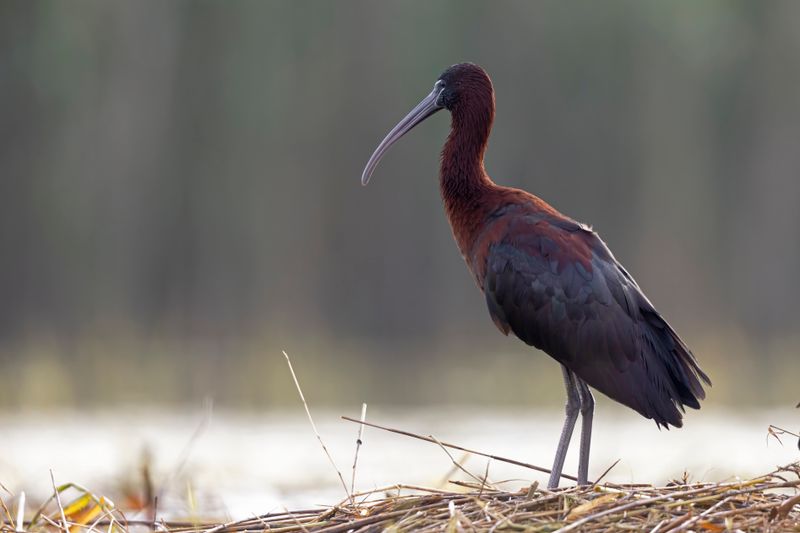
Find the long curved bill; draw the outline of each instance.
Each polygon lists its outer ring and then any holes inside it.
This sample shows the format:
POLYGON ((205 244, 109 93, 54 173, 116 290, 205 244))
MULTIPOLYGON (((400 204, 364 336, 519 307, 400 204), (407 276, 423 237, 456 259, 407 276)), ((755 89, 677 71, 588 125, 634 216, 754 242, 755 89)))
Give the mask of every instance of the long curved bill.
POLYGON ((436 103, 443 87, 439 81, 434 87, 433 91, 427 96, 416 106, 392 129, 378 146, 368 161, 362 174, 361 181, 362 185, 367 185, 376 167, 384 155, 392 145, 413 128, 443 107, 436 103))

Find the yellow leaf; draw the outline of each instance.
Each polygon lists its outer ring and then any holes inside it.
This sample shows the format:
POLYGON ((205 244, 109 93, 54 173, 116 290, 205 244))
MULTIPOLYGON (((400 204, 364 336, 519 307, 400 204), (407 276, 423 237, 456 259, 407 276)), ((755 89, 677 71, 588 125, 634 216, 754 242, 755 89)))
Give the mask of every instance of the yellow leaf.
POLYGON ((71 520, 75 524, 70 527, 70 532, 74 533, 81 530, 82 526, 86 525, 92 521, 101 513, 102 509, 99 505, 94 504, 89 507, 87 507, 75 514, 71 520))
MULTIPOLYGON (((88 524, 99 516, 101 512, 114 508, 113 503, 101 496, 98 502, 90 492, 84 492, 81 496, 70 502, 67 506, 63 508, 64 516, 68 522, 74 524, 70 528, 71 533, 75 533, 81 529, 80 527, 88 524)), ((55 516, 52 520, 59 522, 61 516, 55 516)))
POLYGON ((64 509, 64 514, 66 518, 70 519, 72 515, 84 509, 92 501, 92 497, 90 493, 85 493, 78 498, 77 498, 67 505, 64 509))

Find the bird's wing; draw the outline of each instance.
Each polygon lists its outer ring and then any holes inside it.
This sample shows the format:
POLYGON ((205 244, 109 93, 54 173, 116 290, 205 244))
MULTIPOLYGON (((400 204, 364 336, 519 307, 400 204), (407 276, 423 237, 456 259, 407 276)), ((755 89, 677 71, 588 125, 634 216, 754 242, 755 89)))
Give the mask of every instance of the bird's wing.
POLYGON ((570 220, 536 217, 515 217, 497 225, 487 241, 479 243, 473 259, 491 316, 498 328, 506 334, 510 331, 526 343, 541 349, 569 368, 590 385, 613 399, 630 407, 659 424, 680 427, 683 407, 699 408, 699 401, 705 394, 700 380, 710 383, 687 347, 650 303, 633 279, 615 259, 601 239, 588 228, 570 220))

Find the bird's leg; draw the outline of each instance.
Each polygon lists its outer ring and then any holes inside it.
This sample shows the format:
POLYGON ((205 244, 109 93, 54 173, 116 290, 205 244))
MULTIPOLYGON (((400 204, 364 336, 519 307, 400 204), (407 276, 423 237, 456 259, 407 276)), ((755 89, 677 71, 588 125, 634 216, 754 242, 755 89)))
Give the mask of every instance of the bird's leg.
POLYGON ((588 466, 590 451, 592 427, 593 413, 595 402, 592 394, 587 384, 581 378, 575 378, 580 401, 580 409, 582 420, 578 475, 578 485, 588 485, 588 466))
POLYGON ((562 365, 562 370, 567 396, 567 400, 565 408, 566 416, 559 441, 548 485, 548 489, 554 489, 558 487, 566 455, 577 418, 580 407, 580 399, 577 384, 577 379, 571 371, 562 365))

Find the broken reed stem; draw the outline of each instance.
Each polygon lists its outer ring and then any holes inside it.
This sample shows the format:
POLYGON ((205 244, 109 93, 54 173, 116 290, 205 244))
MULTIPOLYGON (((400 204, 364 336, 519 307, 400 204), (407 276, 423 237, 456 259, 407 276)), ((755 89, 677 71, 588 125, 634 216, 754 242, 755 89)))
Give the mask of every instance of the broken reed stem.
MULTIPOLYGON (((3 498, 0 496, 0 503, 6 516, 6 518, 11 524, 15 531, 19 530, 18 529, 15 524, 20 523, 19 516, 19 512, 18 512, 18 517, 16 523, 14 520, 3 498)), ((19 511, 19 506, 18 507, 18 511, 19 511)))
POLYGON ((465 463, 471 455, 471 453, 463 452, 461 456, 458 460, 458 464, 454 464, 442 477, 436 487, 446 487, 448 483, 456 483, 457 480, 450 479, 459 471, 459 465, 465 463))
MULTIPOLYGON (((754 479, 720 483, 684 484, 662 487, 608 484, 594 487, 573 487, 552 492, 532 486, 515 491, 488 490, 484 484, 461 483, 469 492, 447 492, 418 488, 422 493, 400 495, 399 488, 415 489, 411 486, 391 486, 371 491, 372 497, 363 500, 359 497, 355 506, 346 505, 349 499, 328 508, 276 512, 225 523, 159 522, 158 530, 167 533, 240 533, 258 531, 273 531, 283 533, 371 533, 378 530, 434 532, 469 531, 487 533, 510 529, 532 533, 579 531, 590 533, 608 533, 619 531, 648 531, 652 533, 677 533, 695 530, 720 531, 800 531, 800 462, 754 479), (792 488, 794 496, 787 493, 786 488, 792 488)), ((99 527, 106 526, 125 533, 127 527, 137 525, 150 526, 150 520, 120 522, 107 513, 89 526, 88 533, 106 532, 99 527)), ((37 533, 56 533, 64 531, 54 512, 47 512, 32 529, 37 533)), ((78 521, 70 526, 87 529, 78 521)), ((3 533, 14 533, 8 527, 2 527, 3 533)), ((54 494, 49 500, 53 510, 54 494)))
POLYGON ((50 475, 55 498, 59 509, 63 527, 65 533, 69 533, 69 527, 64 511, 60 497, 60 494, 57 487, 54 479, 54 475, 52 469, 50 471, 50 475))
POLYGON ((351 504, 354 506, 355 502, 346 484, 340 471, 336 465, 321 437, 314 422, 297 377, 294 371, 289 357, 286 351, 281 351, 285 357, 298 392, 306 412, 308 419, 317 438, 323 450, 338 476, 351 504))
MULTIPOLYGON (((378 530, 434 532, 439 531, 471 531, 486 533, 507 529, 524 530, 533 533, 580 530, 589 533, 608 533, 621 530, 649 531, 653 533, 676 533, 697 529, 720 531, 728 529, 746 531, 783 531, 800 529, 800 496, 791 497, 774 489, 800 486, 800 479, 785 482, 784 477, 800 475, 800 464, 793 464, 762 477, 747 481, 658 487, 636 485, 630 486, 575 487, 554 492, 525 488, 515 492, 487 491, 483 486, 463 484, 473 490, 467 493, 431 492, 403 496, 385 493, 390 487, 373 490, 375 497, 359 503, 356 507, 336 506, 326 509, 278 513, 218 526, 210 531, 234 533, 267 529, 280 532, 369 533, 378 530)), ((171 533, 190 533, 191 528, 169 525, 171 533)))
POLYGON ((25 491, 20 491, 17 507, 17 520, 15 530, 19 532, 24 531, 24 518, 26 502, 26 495, 25 491))
POLYGON ((476 481, 480 484, 483 483, 480 477, 476 476, 465 468, 461 463, 456 461, 452 455, 442 443, 432 435, 428 435, 445 453, 451 461, 454 467, 455 468, 463 472, 476 481))
MULTIPOLYGON (((494 460, 511 464, 543 473, 550 474, 551 470, 541 467, 520 461, 470 449, 457 445, 438 441, 431 437, 427 437, 407 431, 391 428, 368 422, 364 422, 345 416, 341 416, 343 420, 361 424, 378 429, 436 444, 449 448, 458 450, 493 459, 494 460)), ((562 473, 560 477, 577 482, 577 477, 562 473)))
POLYGON ((780 436, 785 435, 789 435, 793 437, 798 439, 797 447, 800 449, 800 435, 791 431, 784 429, 774 425, 769 425, 767 431, 767 445, 769 442, 769 437, 771 436, 777 440, 783 446, 780 436))
POLYGON ((667 531, 667 533, 684 531, 698 522, 708 516, 721 507, 731 501, 731 496, 724 498, 696 516, 691 518, 679 526, 667 531))
MULTIPOLYGON (((727 497, 763 491, 765 487, 755 487, 747 489, 737 490, 730 490, 737 486, 741 486, 741 483, 723 483, 716 485, 712 484, 697 488, 688 490, 668 493, 648 498, 638 500, 602 511, 588 516, 559 529, 554 533, 562 533, 575 530, 588 523, 612 514, 623 512, 641 506, 645 506, 665 500, 675 498, 681 498, 707 492, 718 491, 720 495, 724 495, 727 497)), ((770 488, 796 487, 800 484, 800 480, 795 482, 773 484, 770 488)))
POLYGON ((361 418, 360 419, 361 423, 359 427, 356 443, 355 454, 352 469, 352 474, 350 492, 351 496, 355 491, 355 483, 358 458, 360 449, 363 443, 362 438, 365 425, 364 424, 366 418, 367 404, 362 402, 361 418))
POLYGON ((157 495, 153 498, 152 515, 152 522, 151 531, 155 531, 156 529, 157 518, 158 510, 159 498, 157 495))
POLYGON ((491 458, 488 458, 486 463, 486 467, 478 496, 479 499, 483 494, 484 488, 486 487, 488 480, 488 475, 491 462, 491 458))
POLYGON ((599 476, 595 482, 590 485, 593 487, 599 484, 607 475, 620 461, 622 459, 618 459, 613 463, 599 476))

